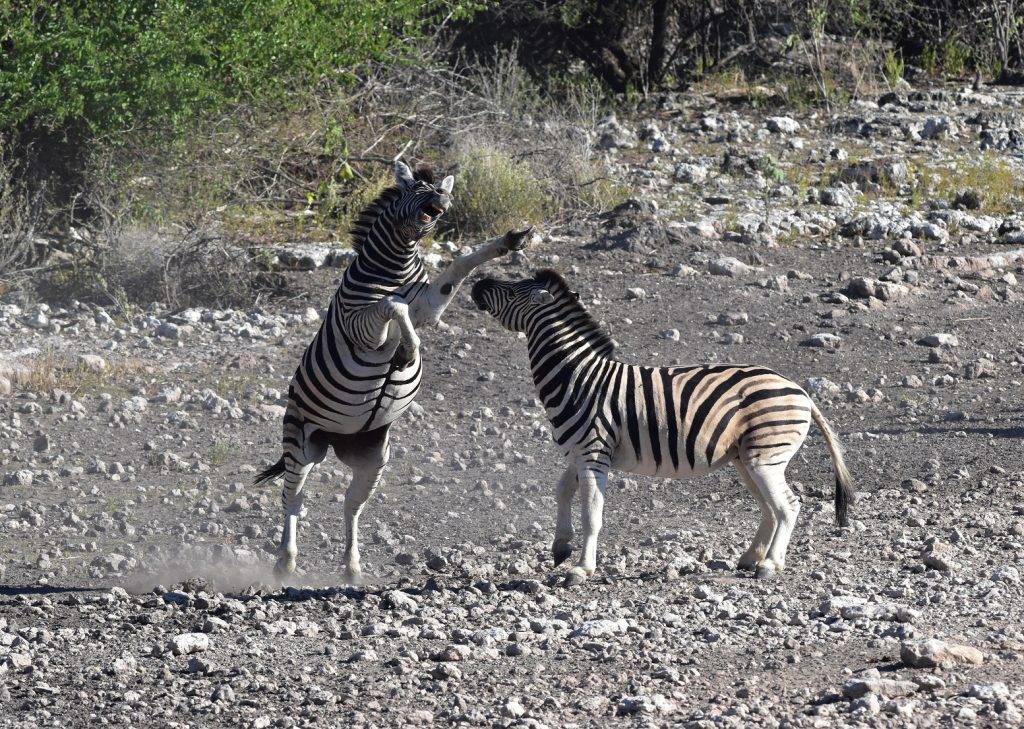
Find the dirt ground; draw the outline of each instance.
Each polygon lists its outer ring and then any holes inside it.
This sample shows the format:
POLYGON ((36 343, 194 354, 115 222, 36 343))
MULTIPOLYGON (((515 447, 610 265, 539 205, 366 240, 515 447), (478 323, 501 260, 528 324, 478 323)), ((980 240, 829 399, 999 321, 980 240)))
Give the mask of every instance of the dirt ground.
POLYGON ((278 486, 252 487, 253 476, 279 456, 281 398, 298 357, 317 326, 305 308, 322 309, 340 276, 336 269, 291 274, 304 299, 250 311, 142 314, 134 324, 104 322, 94 309, 69 303, 48 313, 60 331, 17 324, 30 312, 8 313, 3 345, 13 352, 31 346, 57 361, 71 353, 101 355, 106 369, 84 363, 45 388, 18 385, 0 401, 0 563, 0 725, 5 726, 541 726, 1017 726, 1024 700, 1022 400, 1024 333, 1015 279, 1023 270, 1012 256, 989 265, 981 257, 1014 249, 986 238, 948 239, 917 256, 883 260, 895 242, 826 235, 768 241, 677 226, 671 206, 635 219, 597 218, 545 230, 541 245, 485 271, 517 278, 540 266, 558 268, 618 341, 620 359, 654 364, 732 362, 768 365, 809 389, 843 442, 859 493, 850 529, 833 526, 831 466, 820 434, 813 432, 788 473, 804 502, 783 576, 762 582, 734 569, 757 524, 757 508, 731 468, 687 483, 618 475, 610 479, 597 575, 581 587, 563 588, 549 556, 555 513, 553 487, 562 467, 531 384, 524 343, 472 307, 465 289, 438 328, 422 332, 425 373, 419 411, 396 424, 387 482, 367 505, 361 526, 365 586, 340 585, 345 470, 330 458, 310 477, 297 574, 288 587, 274 583, 270 571, 281 522, 278 486), (896 266, 904 290, 860 297, 857 277, 881 280, 896 266), (622 244, 619 232, 645 226, 673 231, 668 238, 622 244), (750 266, 732 276, 710 273, 723 256, 750 266), (956 335, 940 347, 923 343, 934 334, 956 335), (925 639, 975 649, 946 651, 925 639))

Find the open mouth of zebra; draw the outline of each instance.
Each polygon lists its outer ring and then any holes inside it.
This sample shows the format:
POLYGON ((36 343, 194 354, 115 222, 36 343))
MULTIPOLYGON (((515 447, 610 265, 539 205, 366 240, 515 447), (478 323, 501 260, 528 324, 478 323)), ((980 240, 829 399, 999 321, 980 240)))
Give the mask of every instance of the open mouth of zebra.
POLYGON ((443 214, 444 209, 440 207, 432 205, 427 205, 422 209, 420 218, 423 223, 428 223, 443 214))

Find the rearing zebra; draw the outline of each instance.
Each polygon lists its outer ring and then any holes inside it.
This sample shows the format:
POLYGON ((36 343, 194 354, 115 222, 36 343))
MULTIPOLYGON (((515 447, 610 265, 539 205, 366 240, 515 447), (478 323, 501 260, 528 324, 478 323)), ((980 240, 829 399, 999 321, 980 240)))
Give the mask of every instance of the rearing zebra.
POLYGON ((255 479, 257 484, 284 475, 282 498, 285 514, 284 529, 275 571, 280 576, 296 570, 298 520, 303 512, 303 484, 311 468, 325 458, 329 446, 352 471, 352 480, 345 497, 345 578, 356 582, 361 574, 358 544, 358 518, 363 505, 376 488, 389 457, 389 428, 411 406, 419 388, 421 373, 417 327, 437 323, 468 274, 480 264, 526 246, 532 229, 489 240, 469 253, 455 258, 434 282, 429 282, 418 244, 450 206, 454 177, 448 176, 435 186, 430 170, 419 168, 415 174, 400 160, 395 165, 396 184, 386 190, 358 216, 350 235, 357 255, 345 273, 319 329, 303 355, 291 382, 283 425, 283 456, 255 479))
POLYGON ((837 522, 846 526, 854 489, 836 438, 811 398, 795 383, 766 368, 720 364, 667 367, 641 367, 612 360, 614 342, 590 316, 559 274, 546 270, 514 283, 483 279, 472 288, 472 300, 510 330, 526 333, 533 379, 553 428, 553 437, 570 463, 557 485, 558 515, 552 552, 556 566, 572 554, 572 496, 580 490, 584 539, 581 557, 566 579, 567 584, 576 584, 593 574, 609 469, 660 477, 686 477, 706 474, 734 462, 743 481, 760 506, 761 520, 753 541, 739 561, 740 568, 753 569, 757 577, 768 577, 783 569, 787 548, 801 503, 786 483, 785 469, 802 444, 813 420, 823 432, 836 475, 835 506, 837 522))

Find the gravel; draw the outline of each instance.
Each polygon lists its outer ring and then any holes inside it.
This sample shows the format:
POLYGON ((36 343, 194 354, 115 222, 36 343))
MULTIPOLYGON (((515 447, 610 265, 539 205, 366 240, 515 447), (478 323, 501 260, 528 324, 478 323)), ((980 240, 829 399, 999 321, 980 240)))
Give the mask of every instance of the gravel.
MULTIPOLYGON (((332 245, 274 254, 302 272, 285 274, 302 295, 245 309, 146 310, 129 319, 114 308, 81 302, 0 301, 0 648, 0 694, 5 726, 317 726, 942 726, 1019 724, 1023 704, 1024 476, 1019 455, 1019 395, 1024 357, 1019 288, 1024 256, 1004 242, 1022 228, 1018 218, 932 199, 916 209, 890 192, 910 183, 906 159, 971 160, 983 144, 1011 144, 1007 125, 1020 114, 1016 93, 992 90, 995 107, 964 91, 921 91, 829 117, 795 114, 777 120, 681 95, 677 113, 605 120, 589 133, 623 180, 644 180, 634 205, 546 230, 543 245, 486 271, 510 279, 546 265, 560 269, 617 341, 622 359, 668 365, 734 361, 768 366, 803 384, 839 435, 860 493, 848 528, 834 527, 831 472, 820 435, 812 435, 788 472, 802 505, 785 571, 774 581, 755 581, 734 569, 759 520, 756 503, 732 471, 680 482, 617 474, 609 482, 598 574, 582 586, 566 589, 549 556, 556 509, 552 482, 562 467, 527 369, 525 344, 474 310, 463 293, 446 316, 447 327, 424 331, 424 388, 417 407, 393 429, 391 464, 363 524, 364 585, 340 585, 346 469, 330 459, 311 475, 299 540, 301 571, 287 586, 273 582, 270 569, 281 526, 279 489, 252 487, 252 479, 278 454, 282 396, 345 260, 332 245), (789 180, 806 169, 811 177, 806 197, 789 180), (770 181, 771 160, 786 174, 770 181)), ((445 261, 460 245, 440 241, 431 260, 445 261)))

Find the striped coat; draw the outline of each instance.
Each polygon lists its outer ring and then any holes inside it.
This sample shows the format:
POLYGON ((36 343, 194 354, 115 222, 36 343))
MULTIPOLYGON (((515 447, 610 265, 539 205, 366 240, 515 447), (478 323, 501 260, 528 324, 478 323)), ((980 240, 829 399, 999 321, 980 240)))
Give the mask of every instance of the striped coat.
POLYGON ((480 264, 526 246, 531 230, 492 239, 452 261, 440 276, 430 282, 418 244, 451 205, 454 180, 450 175, 436 185, 429 170, 411 171, 402 161, 395 164, 396 185, 387 189, 357 217, 350 236, 357 255, 344 274, 319 329, 305 351, 291 381, 284 420, 281 458, 257 477, 257 484, 284 475, 282 497, 285 519, 276 571, 283 578, 296 570, 298 520, 303 512, 305 480, 311 468, 324 459, 329 449, 352 470, 352 481, 345 496, 345 579, 355 582, 361 575, 358 541, 358 519, 361 509, 378 484, 390 456, 389 426, 413 405, 422 376, 417 327, 437 323, 468 274, 480 264))
POLYGON ((559 514, 553 553, 557 564, 571 554, 571 498, 580 489, 584 520, 584 546, 580 561, 569 577, 575 582, 593 573, 608 470, 671 478, 705 475, 733 462, 761 509, 761 520, 753 542, 739 562, 763 577, 781 571, 800 503, 785 481, 785 468, 802 444, 813 421, 823 431, 836 471, 835 503, 837 520, 845 525, 853 490, 838 442, 816 406, 798 384, 764 367, 714 364, 673 367, 644 367, 614 360, 614 342, 589 315, 563 279, 554 271, 540 271, 532 278, 512 283, 483 279, 473 287, 473 300, 508 329, 525 333, 534 385, 551 421, 554 440, 570 463, 558 486, 559 514))

